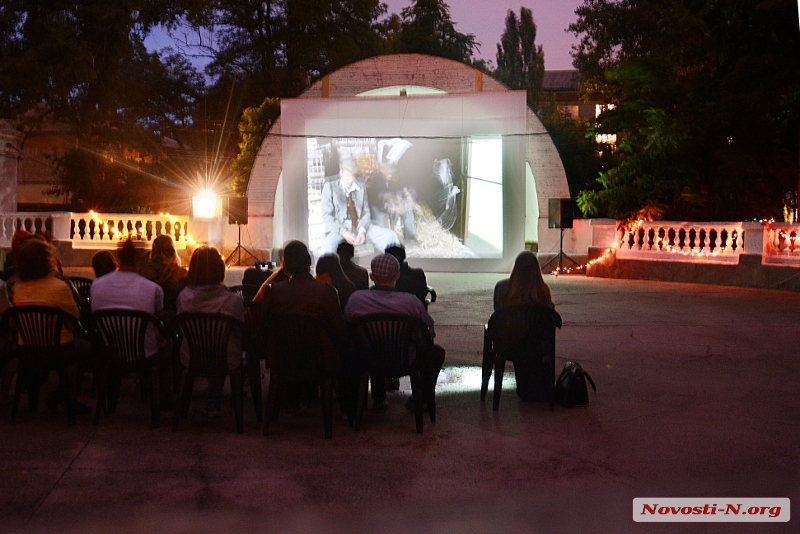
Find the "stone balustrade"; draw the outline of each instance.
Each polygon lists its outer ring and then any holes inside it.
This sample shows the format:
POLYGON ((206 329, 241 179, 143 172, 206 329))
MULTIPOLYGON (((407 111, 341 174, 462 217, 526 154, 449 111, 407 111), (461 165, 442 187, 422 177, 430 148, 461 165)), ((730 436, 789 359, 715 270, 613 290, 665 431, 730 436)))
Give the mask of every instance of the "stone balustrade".
POLYGON ((800 224, 794 224, 770 222, 764 224, 764 238, 762 258, 762 263, 766 265, 781 265, 800 266, 800 224))
POLYGON ((23 229, 33 233, 46 233, 52 236, 54 234, 52 213, 48 212, 34 213, 36 212, 26 212, 24 213, 0 213, 0 246, 7 248, 11 246, 11 241, 13 236, 18 230, 23 229))
POLYGON ((185 250, 187 243, 189 217, 164 214, 145 214, 141 215, 127 214, 101 214, 90 212, 88 213, 70 213, 66 214, 69 218, 67 240, 71 241, 74 249, 111 249, 116 247, 119 242, 131 237, 133 240, 149 244, 159 235, 166 234, 171 236, 177 250, 185 250))
POLYGON ((0 247, 10 247, 12 238, 15 232, 21 229, 34 233, 46 233, 56 242, 72 242, 72 249, 114 249, 120 241, 130 238, 148 244, 159 235, 166 234, 171 235, 177 250, 183 250, 191 239, 188 235, 189 217, 182 216, 162 215, 109 214, 54 212, 21 212, 17 213, 0 213, 0 247))
POLYGON ((750 235, 742 223, 726 222, 700 223, 664 221, 637 221, 628 225, 617 224, 616 256, 620 259, 679 262, 735 264, 739 262, 739 255, 745 251, 745 234, 750 235))

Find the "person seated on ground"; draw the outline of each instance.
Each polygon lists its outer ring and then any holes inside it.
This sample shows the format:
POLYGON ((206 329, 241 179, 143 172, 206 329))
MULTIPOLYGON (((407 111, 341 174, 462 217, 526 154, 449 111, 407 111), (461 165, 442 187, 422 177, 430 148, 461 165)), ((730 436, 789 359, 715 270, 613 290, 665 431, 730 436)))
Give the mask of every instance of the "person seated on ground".
POLYGON ((368 270, 353 262, 354 253, 354 249, 353 245, 343 240, 337 248, 337 251, 342 269, 347 277, 351 280, 357 289, 369 289, 369 274, 368 270))
MULTIPOLYGON (((373 176, 368 189, 369 202, 371 207, 371 215, 374 223, 394 230, 399 222, 402 222, 403 236, 405 243, 411 243, 417 240, 414 209, 416 205, 415 197, 416 193, 412 186, 403 182, 399 179, 398 168, 396 162, 385 160, 380 163, 378 170, 373 176)), ((393 140, 411 146, 408 142, 402 139, 393 140)))
MULTIPOLYGON (((350 323, 363 316, 386 313, 404 315, 422 320, 428 327, 432 338, 435 337, 434 321, 417 298, 411 294, 395 290, 395 286, 400 274, 400 264, 394 256, 385 253, 372 259, 370 276, 374 283, 373 287, 367 290, 359 290, 352 294, 345 309, 345 316, 350 323)), ((425 380, 435 384, 445 359, 445 351, 441 346, 434 344, 423 372, 425 380)), ((374 409, 378 412, 386 411, 386 400, 385 377, 374 374, 370 376, 374 409)), ((413 406, 413 402, 409 399, 407 407, 413 406)))
POLYGON ((277 254, 278 262, 278 266, 261 285, 256 294, 252 300, 255 303, 262 303, 264 291, 270 286, 279 282, 289 281, 289 276, 284 265, 284 249, 278 248, 273 251, 277 254))
MULTIPOLYGON (((310 253, 306 245, 299 241, 290 241, 284 248, 284 269, 289 277, 288 281, 279 282, 263 287, 263 302, 265 330, 272 336, 281 332, 272 332, 269 328, 271 318, 284 315, 300 315, 322 319, 329 324, 333 339, 323 340, 323 344, 318 362, 320 372, 336 376, 340 369, 340 355, 337 346, 346 339, 346 327, 335 288, 331 285, 314 279, 310 272, 312 262, 310 253)), ((301 387, 297 384, 284 393, 284 406, 289 411, 296 411, 299 407, 301 387)), ((270 341, 267 365, 272 369, 281 355, 276 354, 273 346, 274 342, 270 341)), ((308 391, 309 396, 316 397, 316 391, 308 391)), ((301 382, 307 377, 297 377, 301 382)))
POLYGON ((96 278, 106 275, 117 270, 117 264, 113 254, 109 251, 103 250, 94 254, 92 258, 92 267, 96 278))
POLYGON ((331 284, 337 290, 340 306, 343 310, 350 296, 357 289, 352 281, 346 276, 341 267, 338 257, 334 254, 329 254, 319 258, 315 268, 317 280, 323 282, 331 284))
POLYGON ((381 251, 391 245, 400 243, 396 233, 391 230, 372 223, 365 185, 354 177, 358 170, 355 160, 348 156, 342 156, 339 161, 340 171, 338 176, 323 185, 321 203, 322 217, 326 230, 326 236, 321 249, 321 254, 334 253, 342 240, 356 246, 368 242, 381 251))
MULTIPOLYGON (((158 284, 142 276, 137 269, 139 252, 130 238, 119 245, 117 252, 119 269, 96 278, 90 287, 90 304, 92 312, 111 309, 121 309, 144 312, 160 317, 164 307, 164 291, 158 284)), ((170 350, 166 342, 151 324, 146 332, 145 341, 145 357, 150 358, 160 355, 163 359, 160 372, 161 400, 162 409, 171 408, 174 404, 172 367, 168 359, 170 350)), ((118 399, 121 377, 113 373, 114 379, 109 384, 109 399, 118 399)))
MULTIPOLYGON (((495 285, 493 301, 495 311, 508 306, 521 305, 530 305, 542 307, 552 313, 554 324, 561 326, 561 317, 555 310, 550 289, 545 282, 542 275, 541 268, 536 255, 528 251, 523 251, 516 258, 510 277, 500 281, 495 285)), ((520 362, 514 361, 517 395, 524 401, 544 401, 548 399, 542 380, 544 369, 537 369, 529 362, 520 362)), ((486 331, 484 341, 484 365, 490 365, 486 359, 493 356, 486 331)))
POLYGON ((169 235, 161 234, 153 240, 150 257, 140 270, 140 274, 147 279, 159 285, 163 291, 164 297, 164 318, 169 319, 174 316, 176 309, 176 302, 178 294, 184 286, 188 273, 186 269, 179 265, 178 258, 172 239, 169 235))
MULTIPOLYGON (((23 241, 15 253, 15 276, 17 280, 10 295, 13 306, 44 306, 57 308, 78 319, 80 314, 70 286, 58 276, 56 250, 43 239, 29 238, 23 241)), ((85 366, 90 353, 90 343, 83 339, 75 339, 71 325, 67 324, 62 330, 60 342, 67 352, 73 351, 74 360, 85 366)), ((46 403, 54 411, 59 401, 64 399, 63 391, 49 397, 46 403)), ((46 373, 38 377, 28 377, 30 387, 37 387, 47 379, 46 373)), ((89 411, 88 407, 79 405, 79 411, 84 412, 89 411)), ((17 343, 24 344, 20 336, 17 343)), ((82 370, 79 369, 78 376, 82 376, 82 370)))
MULTIPOLYGON (((193 252, 190 262, 187 285, 177 297, 177 313, 204 313, 228 315, 244 323, 244 306, 241 298, 227 289, 223 284, 225 276, 225 263, 218 251, 212 247, 200 247, 193 252)), ((211 418, 222 416, 223 389, 226 375, 222 375, 208 377, 208 398, 203 413, 211 418)), ((238 370, 242 364, 242 333, 235 328, 229 342, 227 356, 229 373, 238 370)), ((188 343, 184 339, 180 351, 180 360, 184 367, 189 368, 190 356, 188 343)))
POLYGON ((427 280, 424 271, 420 268, 411 268, 406 260, 406 254, 404 246, 393 246, 387 248, 385 252, 395 257, 398 261, 400 265, 400 274, 395 287, 396 290, 413 294, 425 305, 426 299, 428 292, 427 280))

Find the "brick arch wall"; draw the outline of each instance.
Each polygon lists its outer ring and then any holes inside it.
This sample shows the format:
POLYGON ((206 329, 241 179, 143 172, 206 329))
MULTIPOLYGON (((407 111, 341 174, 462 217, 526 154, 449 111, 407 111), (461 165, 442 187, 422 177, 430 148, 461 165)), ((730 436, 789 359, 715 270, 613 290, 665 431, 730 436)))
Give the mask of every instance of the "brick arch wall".
MULTIPOLYGON (((436 88, 451 93, 495 92, 510 90, 500 82, 466 65, 452 60, 419 54, 400 54, 366 59, 341 68, 318 81, 301 94, 298 98, 351 97, 368 90, 397 85, 416 85, 436 88)), ((279 118, 271 128, 257 155, 248 186, 249 218, 258 224, 252 229, 259 237, 252 244, 258 248, 272 247, 272 218, 275 213, 275 200, 281 169, 281 122, 279 118)), ((535 197, 538 202, 538 211, 531 206, 527 213, 538 213, 538 236, 532 236, 540 242, 547 227, 547 198, 569 198, 569 190, 563 166, 555 146, 545 128, 535 113, 528 109, 526 120, 529 135, 526 151, 526 158, 534 175, 536 188, 535 197)), ((535 198, 530 191, 527 199, 535 198)))

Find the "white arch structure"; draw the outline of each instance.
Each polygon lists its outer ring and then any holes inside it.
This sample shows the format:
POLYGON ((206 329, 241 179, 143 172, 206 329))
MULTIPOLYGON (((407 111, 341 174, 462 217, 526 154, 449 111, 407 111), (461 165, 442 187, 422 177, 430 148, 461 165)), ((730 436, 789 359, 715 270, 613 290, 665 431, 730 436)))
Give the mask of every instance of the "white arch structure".
MULTIPOLYGON (((322 78, 307 89, 297 98, 350 98, 360 96, 400 95, 401 89, 410 99, 419 94, 458 94, 504 92, 511 91, 498 81, 462 63, 442 58, 416 54, 403 54, 375 57, 348 65, 322 78)), ((547 219, 548 198, 569 198, 569 190, 563 166, 556 148, 542 123, 533 111, 526 107, 525 119, 527 134, 525 144, 526 173, 525 210, 525 242, 538 244, 539 250, 546 252, 557 246, 559 230, 548 228, 547 219)), ((281 219, 283 215, 281 203, 275 200, 281 198, 282 153, 281 122, 281 117, 273 125, 263 143, 256 158, 248 185, 249 209, 248 233, 251 240, 249 247, 268 250, 282 241, 281 219)))

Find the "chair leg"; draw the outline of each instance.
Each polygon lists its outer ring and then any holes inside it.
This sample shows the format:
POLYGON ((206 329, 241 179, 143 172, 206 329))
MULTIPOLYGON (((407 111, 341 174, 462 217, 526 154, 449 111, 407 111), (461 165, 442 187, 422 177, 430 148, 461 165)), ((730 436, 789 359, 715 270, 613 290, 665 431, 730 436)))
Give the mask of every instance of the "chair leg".
POLYGON ((181 387, 178 403, 175 408, 174 418, 172 430, 177 431, 178 427, 178 423, 181 418, 188 418, 189 404, 191 399, 194 383, 194 375, 187 370, 185 368, 182 372, 181 387))
POLYGON ((230 386, 231 388, 236 427, 236 434, 243 434, 243 386, 241 369, 238 369, 233 372, 229 373, 230 386))
POLYGON ((18 410, 24 383, 24 379, 23 377, 26 371, 25 361, 19 361, 17 369, 17 376, 10 419, 10 424, 14 424, 18 410))
POLYGON ((354 421, 354 428, 356 432, 359 432, 361 428, 361 424, 367 396, 367 383, 369 379, 369 373, 365 371, 362 375, 358 392, 358 397, 354 421))
POLYGON ((103 365, 99 370, 99 376, 97 377, 96 390, 96 404, 93 424, 96 426, 99 425, 101 411, 106 407, 106 401, 108 385, 108 374, 109 372, 108 365, 103 365))
POLYGON ((76 394, 76 365, 63 365, 59 371, 61 386, 64 392, 67 405, 67 418, 68 426, 74 426, 76 423, 77 399, 76 394))
POLYGON ((332 380, 330 376, 324 376, 320 378, 321 401, 323 416, 325 439, 332 439, 333 411, 333 395, 332 380))
POLYGON ((417 371, 410 375, 411 382, 416 428, 416 432, 419 434, 423 432, 423 406, 427 390, 424 378, 421 372, 417 371))
POLYGON ((488 329, 485 329, 484 334, 484 341, 482 365, 482 379, 480 395, 481 402, 485 400, 488 390, 488 385, 491 378, 492 370, 494 362, 494 356, 492 352, 490 338, 489 340, 488 329))
POLYGON ((549 410, 554 412, 554 405, 555 383, 555 354, 553 353, 548 364, 549 369, 545 371, 547 378, 547 391, 549 403, 549 410))
POLYGON ((262 431, 262 436, 267 436, 268 434, 270 422, 277 421, 280 411, 279 393, 280 385, 280 377, 278 373, 271 369, 270 375, 270 379, 264 413, 264 423, 262 431))
POLYGON ((246 373, 249 381, 251 395, 255 410, 257 421, 262 423, 263 405, 263 401, 261 385, 260 360, 254 355, 248 354, 246 373))
POLYGON ((503 377, 505 368, 505 360, 498 358, 495 361, 494 368, 495 376, 494 380, 493 403, 493 411, 498 411, 499 407, 500 399, 502 392, 503 377))
MULTIPOLYGON (((149 371, 150 377, 150 397, 151 419, 151 424, 152 428, 160 428, 160 405, 161 401, 160 378, 161 371, 160 366, 144 364, 149 366, 145 371, 149 371)), ((146 372, 142 374, 146 376, 146 372)))

